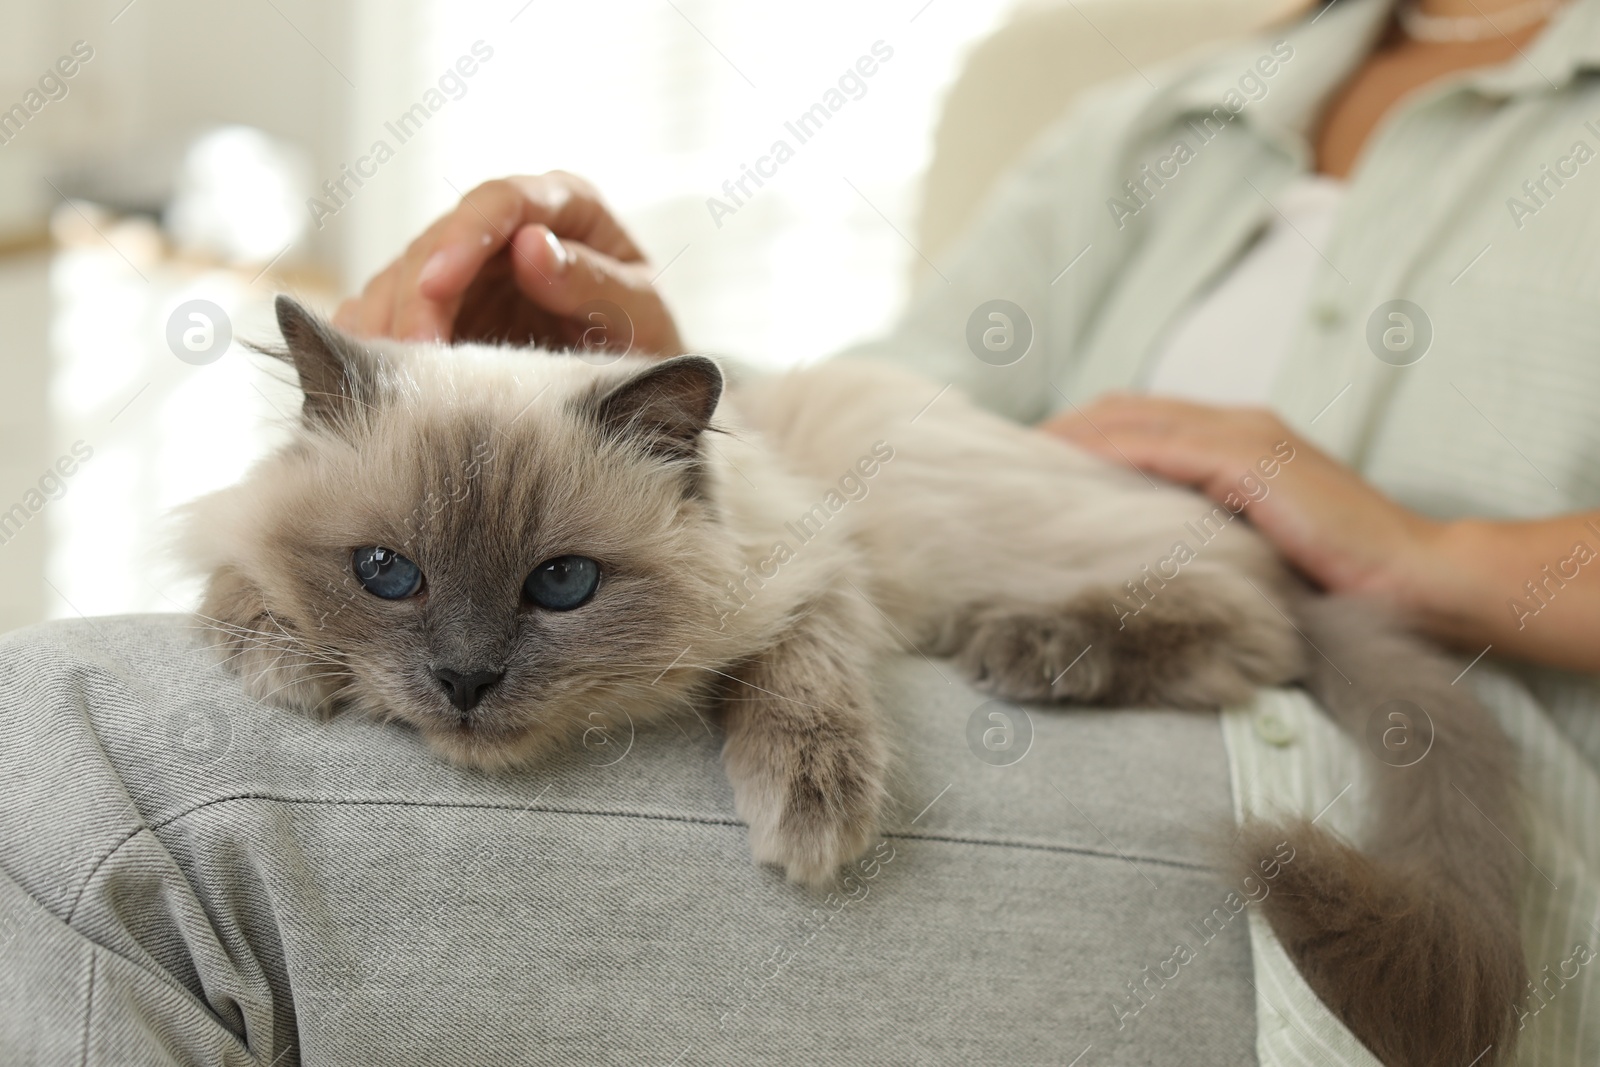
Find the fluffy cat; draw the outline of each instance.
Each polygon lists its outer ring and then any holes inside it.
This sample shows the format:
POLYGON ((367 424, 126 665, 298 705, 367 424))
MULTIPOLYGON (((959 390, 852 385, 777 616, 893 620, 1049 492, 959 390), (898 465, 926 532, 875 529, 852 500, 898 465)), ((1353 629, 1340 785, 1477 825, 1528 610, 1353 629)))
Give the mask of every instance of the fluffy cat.
POLYGON ((1251 867, 1287 837, 1296 851, 1261 906, 1313 988, 1387 1064, 1490 1062, 1504 1058, 1525 970, 1517 922, 1519 880, 1512 753, 1487 712, 1459 687, 1447 658, 1362 604, 1312 594, 1245 523, 1231 523, 1171 577, 1150 578, 1147 566, 1170 555, 1176 532, 1213 506, 980 411, 955 393, 889 367, 842 361, 726 387, 719 364, 702 356, 610 363, 504 348, 356 343, 282 297, 278 322, 306 398, 296 436, 238 484, 192 505, 186 543, 209 579, 201 616, 251 694, 315 714, 345 708, 410 724, 450 760, 488 768, 520 763, 584 730, 597 710, 647 720, 681 704, 715 704, 725 731, 724 762, 757 859, 815 885, 869 844, 882 811, 889 739, 867 684, 875 659, 901 649, 954 658, 979 686, 1011 699, 1083 704, 1216 708, 1246 699, 1257 686, 1303 684, 1358 738, 1378 705, 1402 698, 1429 710, 1436 731, 1428 757, 1402 769, 1371 761, 1371 824, 1362 852, 1308 822, 1246 828, 1236 862, 1251 867), (1141 581, 1140 611, 1127 613, 1128 579, 1141 581))

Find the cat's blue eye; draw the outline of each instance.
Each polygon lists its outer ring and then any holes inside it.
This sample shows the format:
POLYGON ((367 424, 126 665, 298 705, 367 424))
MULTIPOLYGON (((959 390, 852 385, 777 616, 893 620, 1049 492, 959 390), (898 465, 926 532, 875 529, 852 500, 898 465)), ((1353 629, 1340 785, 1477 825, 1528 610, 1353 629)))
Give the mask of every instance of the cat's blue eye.
POLYGON ((523 589, 527 599, 535 605, 554 611, 567 611, 578 607, 588 601, 598 587, 600 579, 600 566, 595 560, 583 556, 569 555, 552 559, 538 565, 526 578, 523 589))
POLYGON ((414 595, 422 586, 422 573, 415 563, 390 549, 378 545, 355 549, 352 554, 352 565, 357 579, 368 592, 383 599, 398 600, 414 595))

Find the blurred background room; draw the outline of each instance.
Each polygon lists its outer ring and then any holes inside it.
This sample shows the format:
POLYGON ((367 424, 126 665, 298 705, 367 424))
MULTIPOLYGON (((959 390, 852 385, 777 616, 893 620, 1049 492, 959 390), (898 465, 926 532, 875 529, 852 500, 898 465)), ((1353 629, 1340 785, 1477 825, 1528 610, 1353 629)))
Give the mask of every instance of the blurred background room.
POLYGON ((188 609, 195 591, 165 550, 173 506, 234 480, 295 412, 299 397, 244 341, 274 341, 270 297, 287 290, 328 311, 465 192, 487 178, 561 168, 592 178, 643 246, 690 347, 778 365, 817 358, 887 326, 915 285, 932 277, 982 190, 1077 89, 1261 23, 1293 0, 932 0, 822 0, 782 7, 729 0, 209 0, 0 0, 0 564, 0 631, 50 617, 188 609), (801 143, 785 126, 824 101, 832 116, 801 143), (781 137, 795 147, 759 184, 744 177, 781 137))

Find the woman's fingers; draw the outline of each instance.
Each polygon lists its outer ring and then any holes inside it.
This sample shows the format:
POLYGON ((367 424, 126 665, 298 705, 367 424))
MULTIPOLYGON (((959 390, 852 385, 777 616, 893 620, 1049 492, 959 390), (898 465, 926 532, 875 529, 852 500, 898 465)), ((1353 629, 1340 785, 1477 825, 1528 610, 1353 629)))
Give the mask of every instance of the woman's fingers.
POLYGON ((1347 467, 1295 435, 1279 418, 1265 410, 1220 408, 1166 399, 1117 395, 1051 421, 1044 429, 1115 462, 1126 462, 1168 480, 1193 487, 1232 510, 1246 510, 1255 525, 1289 561, 1322 587, 1338 591, 1380 593, 1401 588, 1400 576, 1424 566, 1420 559, 1430 535, 1429 523, 1399 507, 1347 467))
POLYGON ((466 290, 491 258, 504 249, 521 223, 526 199, 524 191, 512 178, 487 182, 468 192, 454 210, 437 221, 409 247, 398 262, 399 270, 388 335, 407 339, 449 339, 466 290))
POLYGON ((1084 446, 1109 459, 1126 461, 1141 469, 1182 484, 1201 486, 1224 474, 1224 470, 1232 461, 1231 449, 1217 446, 1221 443, 1200 438, 1180 438, 1165 434, 1153 434, 1112 428, 1108 437, 1091 431, 1091 439, 1084 446))
POLYGON ((546 226, 537 224, 520 229, 512 245, 511 268, 518 287, 529 300, 556 315, 572 320, 577 330, 586 334, 589 343, 615 347, 628 347, 654 354, 672 355, 681 351, 675 327, 650 279, 648 266, 641 261, 623 262, 585 244, 561 239, 546 226), (607 316, 582 315, 589 305, 602 301, 616 306, 626 317, 626 322, 610 322, 607 316))
POLYGON ((358 297, 350 297, 341 302, 338 306, 332 318, 333 324, 340 329, 348 333, 355 333, 359 332, 360 301, 358 297))
POLYGON ((353 332, 368 336, 376 336, 386 334, 393 315, 393 298, 399 266, 397 262, 375 275, 368 283, 359 297, 341 306, 336 321, 340 326, 353 332))
POLYGON ((1109 393, 1085 407, 1062 413, 1059 419, 1062 433, 1073 436, 1087 436, 1110 429, 1137 429, 1152 433, 1191 432, 1200 426, 1234 430, 1247 423, 1264 430, 1272 424, 1282 425, 1274 415, 1264 409, 1221 407, 1168 398, 1145 396, 1128 393, 1109 393))
MULTIPOLYGON (((367 335, 415 339, 453 339, 468 291, 488 280, 495 257, 507 257, 516 288, 535 307, 559 317, 569 315, 592 299, 608 299, 625 310, 647 351, 677 350, 677 333, 662 301, 651 288, 642 255, 589 183, 563 171, 532 177, 514 177, 482 183, 466 194, 456 208, 436 221, 369 285, 360 297, 341 307, 337 322, 367 335)), ((507 264, 502 261, 493 269, 505 271, 507 264)))
POLYGON ((1082 409, 1063 414, 1046 425, 1047 431, 1110 460, 1126 462, 1172 481, 1199 487, 1213 495, 1226 492, 1237 478, 1266 462, 1270 464, 1283 441, 1294 445, 1294 434, 1268 411, 1219 408, 1168 399, 1114 393, 1082 409))
POLYGON ((642 253, 618 222, 593 185, 584 179, 561 171, 553 171, 535 178, 515 178, 507 180, 520 184, 524 190, 530 210, 520 221, 524 224, 542 223, 564 240, 580 243, 618 261, 626 263, 643 262, 642 253))

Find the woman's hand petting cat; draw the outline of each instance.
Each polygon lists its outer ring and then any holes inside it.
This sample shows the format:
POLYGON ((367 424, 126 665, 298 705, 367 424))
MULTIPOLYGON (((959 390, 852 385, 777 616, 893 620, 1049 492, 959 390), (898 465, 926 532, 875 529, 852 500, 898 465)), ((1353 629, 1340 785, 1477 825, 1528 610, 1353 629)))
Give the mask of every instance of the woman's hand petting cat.
POLYGON ((1325 591, 1369 596, 1387 602, 1432 636, 1472 653, 1492 644, 1497 653, 1575 670, 1600 669, 1600 513, 1580 513, 1530 521, 1434 520, 1398 505, 1346 466, 1300 437, 1269 411, 1220 407, 1130 394, 1110 394, 1080 411, 1066 412, 1042 425, 1045 431, 1102 456, 1195 488, 1231 508, 1239 507, 1291 563, 1325 591))
POLYGON ((1115 462, 1125 462, 1169 480, 1195 488, 1222 504, 1231 493, 1257 528, 1304 574, 1329 592, 1364 594, 1403 604, 1412 597, 1411 581, 1427 566, 1440 525, 1403 508, 1362 480, 1358 474, 1299 437, 1269 410, 1221 408, 1176 400, 1127 394, 1109 394, 1082 410, 1063 413, 1042 428, 1115 462))
POLYGON ((491 180, 471 190, 454 209, 437 220, 396 260, 370 280, 361 294, 341 304, 334 321, 343 329, 363 336, 456 341, 509 341, 561 347, 588 345, 665 355, 679 354, 683 348, 671 315, 652 283, 655 271, 589 183, 565 172, 491 180), (598 300, 621 310, 622 321, 598 300))

